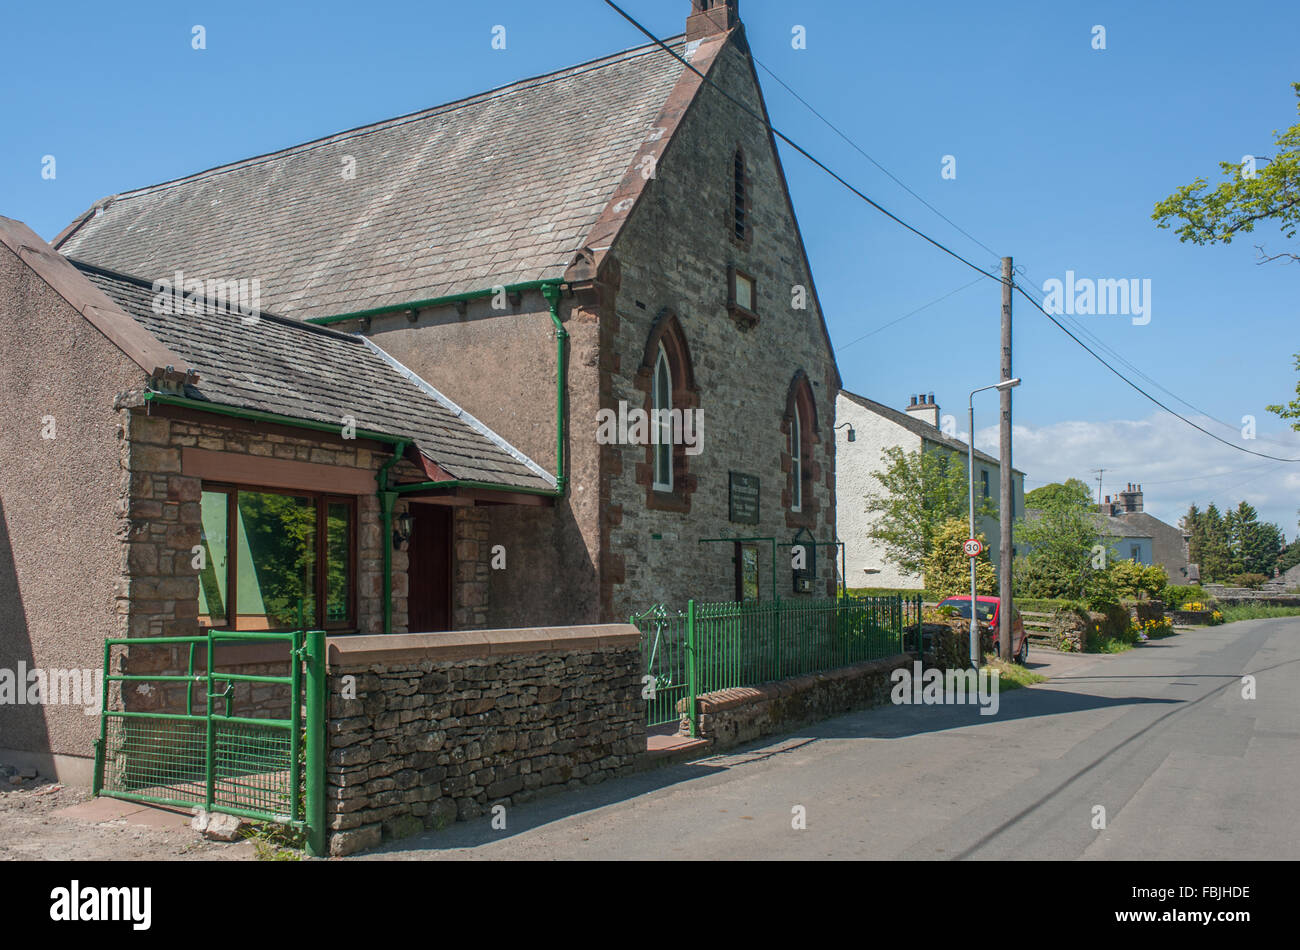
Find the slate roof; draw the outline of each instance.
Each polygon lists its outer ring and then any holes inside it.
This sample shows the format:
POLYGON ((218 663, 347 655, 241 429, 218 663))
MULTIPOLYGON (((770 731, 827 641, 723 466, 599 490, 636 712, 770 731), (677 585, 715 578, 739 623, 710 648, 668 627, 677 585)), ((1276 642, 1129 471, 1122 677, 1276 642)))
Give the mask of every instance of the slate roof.
POLYGON ((543 469, 365 339, 263 312, 255 323, 247 323, 241 314, 206 305, 200 315, 156 313, 152 283, 73 261, 73 265, 96 287, 171 350, 189 362, 199 375, 198 385, 186 385, 186 398, 341 426, 343 416, 353 416, 357 429, 413 438, 418 450, 457 479, 482 481, 509 487, 555 488, 555 481, 543 469))
MULTIPOLYGON (((948 436, 941 430, 908 412, 898 410, 857 394, 841 389, 840 394, 857 404, 905 428, 924 439, 966 454, 968 450, 967 442, 948 436)), ((976 448, 974 454, 976 458, 993 465, 999 465, 998 459, 976 448)), ((1013 466, 1011 471, 1024 475, 1022 471, 1013 466)))
MULTIPOLYGON (((459 101, 105 199, 54 246, 67 256, 122 273, 168 279, 177 270, 197 279, 259 279, 266 310, 300 319, 345 313, 563 275, 597 220, 682 72, 681 64, 656 46, 645 46, 459 101), (355 178, 344 178, 345 160, 355 159, 355 178)), ((689 58, 695 47, 678 39, 669 43, 689 58)))

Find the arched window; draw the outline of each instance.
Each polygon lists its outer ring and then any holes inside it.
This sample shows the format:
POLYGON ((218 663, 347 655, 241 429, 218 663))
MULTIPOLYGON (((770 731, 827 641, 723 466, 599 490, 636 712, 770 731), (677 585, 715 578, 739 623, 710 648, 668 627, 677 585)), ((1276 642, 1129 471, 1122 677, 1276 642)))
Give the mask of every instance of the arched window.
POLYGON ((798 513, 802 510, 803 492, 802 447, 802 439, 800 413, 796 410, 791 419, 789 446, 791 460, 791 491, 792 495, 791 510, 798 513))
POLYGON ((816 527, 821 506, 817 499, 815 487, 822 476, 821 468, 816 459, 815 447, 820 443, 816 399, 811 383, 804 371, 799 370, 792 379, 788 392, 781 428, 788 438, 782 452, 782 467, 788 474, 783 500, 788 525, 794 527, 816 527))
POLYGON ((662 342, 660 342, 653 377, 652 403, 654 414, 651 424, 657 437, 654 450, 653 490, 672 492, 673 486, 672 375, 668 357, 662 342))
POLYGON ((699 412, 699 393, 695 384, 693 366, 680 321, 670 310, 663 310, 651 326, 639 366, 633 380, 635 388, 644 394, 644 409, 650 416, 650 437, 646 439, 644 461, 638 461, 635 468, 636 483, 644 487, 646 507, 650 509, 689 513, 691 499, 696 487, 696 476, 691 472, 693 458, 702 448, 703 430, 699 412))
POLYGON ((744 242, 748 236, 748 196, 744 157, 743 152, 738 148, 734 155, 733 170, 733 212, 732 219, 735 239, 744 242))

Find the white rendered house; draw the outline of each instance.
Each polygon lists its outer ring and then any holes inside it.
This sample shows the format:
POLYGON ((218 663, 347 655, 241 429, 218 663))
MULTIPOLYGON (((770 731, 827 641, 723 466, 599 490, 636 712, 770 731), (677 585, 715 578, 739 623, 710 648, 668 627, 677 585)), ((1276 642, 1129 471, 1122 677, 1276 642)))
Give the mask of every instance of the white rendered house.
MULTIPOLYGON (((907 573, 886 557, 883 544, 869 537, 874 515, 867 513, 865 496, 882 491, 882 486, 871 474, 886 467, 883 451, 895 445, 905 452, 935 449, 956 454, 965 472, 968 445, 955 436, 956 418, 942 416, 933 394, 913 396, 905 410, 898 410, 842 389, 836 400, 836 515, 838 539, 845 543, 846 586, 850 588, 868 587, 918 589, 924 586, 922 575, 907 573)), ((977 449, 975 453, 975 488, 977 504, 985 497, 996 507, 998 501, 1000 470, 998 459, 977 449)), ((999 563, 999 519, 984 517, 977 520, 977 528, 985 535, 994 567, 999 563)), ((1024 473, 1013 469, 1013 519, 1024 512, 1024 473)))

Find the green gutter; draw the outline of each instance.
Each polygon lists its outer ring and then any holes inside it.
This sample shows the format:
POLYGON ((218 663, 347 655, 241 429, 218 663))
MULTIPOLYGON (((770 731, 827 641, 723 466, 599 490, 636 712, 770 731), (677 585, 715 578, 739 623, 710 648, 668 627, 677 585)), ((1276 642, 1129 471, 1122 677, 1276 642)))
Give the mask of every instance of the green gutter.
MULTIPOLYGON (((305 322, 317 325, 325 325, 382 315, 390 313, 451 305, 491 296, 500 291, 501 287, 472 291, 456 294, 335 315, 307 318, 305 322)), ((561 281, 554 279, 503 285, 504 291, 508 294, 522 293, 526 291, 541 290, 548 286, 558 287, 561 281)))

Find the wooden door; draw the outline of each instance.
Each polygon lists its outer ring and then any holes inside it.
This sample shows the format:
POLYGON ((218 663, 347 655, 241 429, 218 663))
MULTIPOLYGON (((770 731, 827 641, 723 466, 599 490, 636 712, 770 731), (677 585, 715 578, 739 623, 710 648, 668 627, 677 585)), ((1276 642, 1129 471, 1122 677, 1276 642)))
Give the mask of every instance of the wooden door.
POLYGON ((408 553, 409 563, 408 630, 412 632, 433 632, 450 630, 452 626, 452 509, 446 506, 411 503, 412 529, 408 553))

